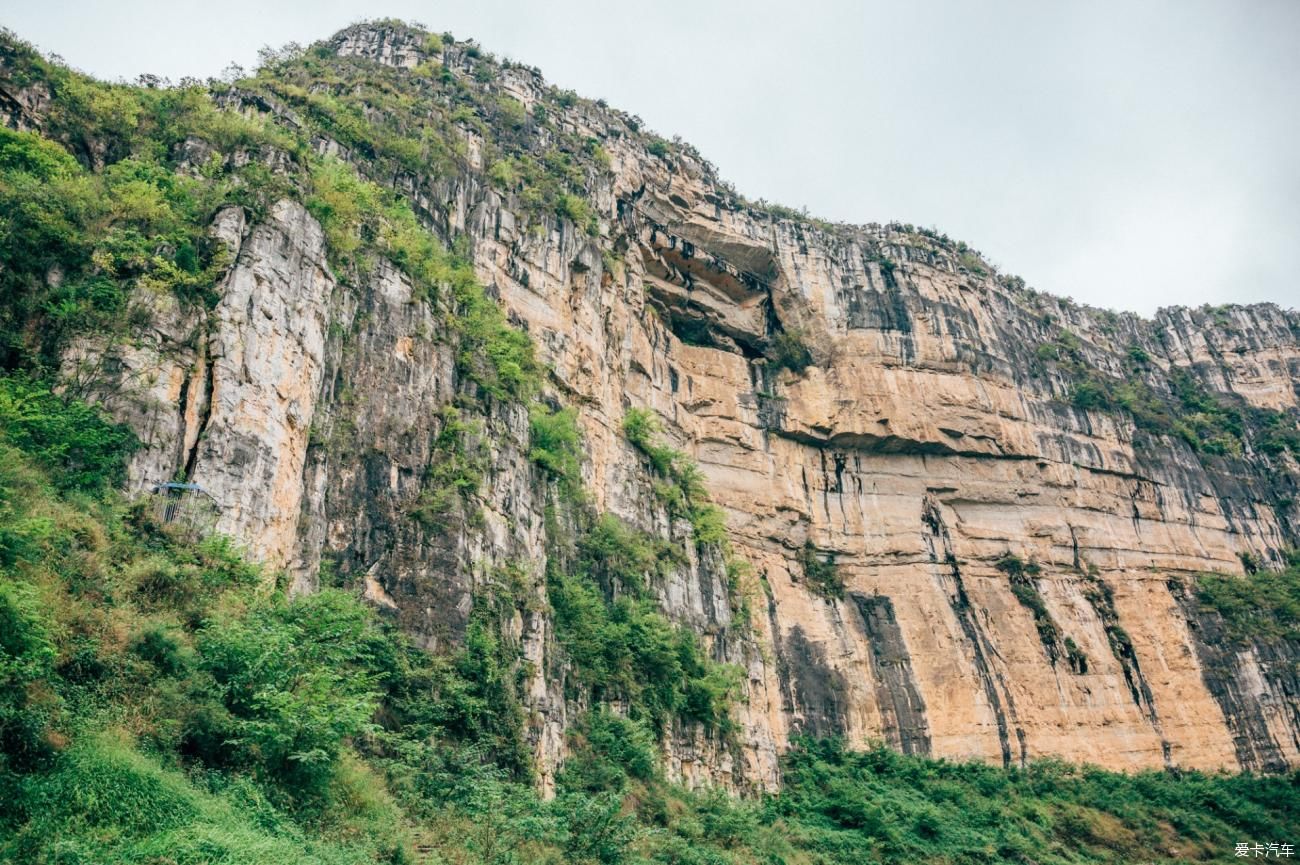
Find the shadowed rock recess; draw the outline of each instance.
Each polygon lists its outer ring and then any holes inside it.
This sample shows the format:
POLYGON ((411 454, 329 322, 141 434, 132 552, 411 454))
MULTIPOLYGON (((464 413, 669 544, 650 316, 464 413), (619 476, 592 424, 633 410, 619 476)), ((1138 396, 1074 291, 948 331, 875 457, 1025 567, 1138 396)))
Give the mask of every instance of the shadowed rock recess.
MULTIPOLYGON (((608 514, 665 545, 643 591, 741 679, 728 726, 679 717, 661 733, 669 774, 685 782, 772 789, 780 783, 778 758, 798 734, 837 735, 856 747, 878 740, 906 753, 1017 764, 1046 754, 1121 770, 1166 766, 1276 771, 1300 765, 1300 704, 1294 643, 1230 637, 1189 587, 1201 573, 1281 568, 1300 540, 1300 314, 1271 305, 1163 309, 1152 319, 1090 308, 1027 289, 948 237, 902 225, 836 226, 741 198, 690 146, 653 137, 634 116, 547 86, 536 71, 395 23, 358 25, 303 53, 275 57, 254 77, 210 87, 220 108, 307 136, 314 156, 340 160, 409 203, 425 229, 462 254, 546 367, 534 403, 577 411, 580 493, 539 462, 527 401, 489 393, 466 372, 455 315, 413 282, 396 255, 346 259, 330 246, 326 213, 286 183, 283 196, 264 208, 219 208, 209 235, 227 254, 210 304, 136 297, 145 319, 129 342, 79 336, 59 354, 65 371, 99 370, 86 390, 142 439, 129 468, 131 492, 177 478, 200 484, 220 503, 219 527, 308 593, 327 583, 352 585, 429 649, 458 643, 480 595, 510 572, 526 598, 502 624, 520 653, 526 736, 543 790, 552 788, 587 700, 557 636, 548 572, 579 555, 562 537, 579 509, 608 514), (658 440, 698 464, 701 492, 724 516, 725 538, 710 536, 664 493, 672 478, 625 430, 630 410, 649 410, 658 440), (449 428, 461 431, 456 458, 474 464, 460 495, 428 504, 443 492, 449 428)), ((179 161, 198 173, 222 158, 264 163, 268 177, 293 175, 288 157, 271 149, 221 157, 198 135, 173 144, 179 161)), ((0 106, 10 128, 40 130, 51 99, 38 83, 8 81, 0 106)))

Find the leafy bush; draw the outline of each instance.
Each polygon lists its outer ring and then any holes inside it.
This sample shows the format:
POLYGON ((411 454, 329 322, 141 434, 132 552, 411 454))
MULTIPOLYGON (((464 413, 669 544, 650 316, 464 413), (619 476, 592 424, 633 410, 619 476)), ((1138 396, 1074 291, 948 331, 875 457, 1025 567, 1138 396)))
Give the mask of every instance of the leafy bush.
POLYGON ((1127 412, 1138 429, 1154 434, 1176 436, 1186 442, 1194 451, 1208 455, 1240 457, 1249 443, 1263 454, 1300 453, 1300 430, 1294 417, 1275 410, 1240 405, 1234 396, 1213 394, 1187 369, 1173 369, 1168 375, 1169 394, 1158 391, 1145 378, 1150 368, 1150 357, 1142 347, 1131 346, 1125 354, 1131 365, 1123 379, 1103 374, 1088 363, 1077 336, 1062 330, 1054 340, 1035 347, 1039 362, 1058 362, 1071 378, 1070 401, 1077 409, 1093 411, 1127 412))
POLYGON ((198 808, 193 790, 180 777, 160 771, 123 744, 101 737, 82 741, 61 756, 54 771, 26 787, 24 805, 28 813, 44 824, 83 822, 92 826, 107 827, 130 836, 139 836, 167 830, 191 821, 197 816, 198 808))
POLYGON ((553 476, 561 480, 571 489, 576 489, 581 483, 580 468, 581 438, 576 421, 576 410, 572 408, 551 408, 537 403, 530 411, 531 446, 529 455, 531 460, 539 465, 553 476))
POLYGON ((194 865, 212 862, 251 863, 284 865, 310 860, 349 865, 380 861, 401 862, 405 856, 403 832, 391 817, 381 826, 360 826, 355 818, 347 822, 348 835, 331 839, 318 830, 309 832, 269 802, 256 787, 237 779, 214 779, 206 786, 105 734, 83 740, 60 757, 52 773, 28 776, 20 783, 15 800, 5 803, 20 812, 18 831, 0 834, 0 857, 7 861, 75 861, 117 863, 165 861, 194 865))
POLYGON ((775 370, 788 369, 796 373, 801 372, 815 362, 811 352, 805 344, 801 332, 793 330, 786 330, 773 337, 766 353, 769 361, 775 370))
POLYGON ((463 511, 479 492, 487 466, 487 455, 480 439, 482 427, 478 421, 465 421, 457 408, 446 406, 441 413, 441 423, 438 434, 434 440, 426 484, 420 496, 410 510, 412 517, 431 528, 441 526, 446 515, 463 511))
POLYGON ((519 181, 518 173, 511 160, 500 160, 492 164, 488 172, 489 179, 500 188, 506 190, 513 189, 519 181))
POLYGON ((827 598, 836 599, 843 597, 844 585, 837 568, 834 553, 823 556, 811 540, 807 540, 800 552, 800 563, 802 567, 805 585, 813 592, 827 598))
POLYGON ((626 593, 641 597, 648 590, 647 579, 681 563, 684 558, 678 548, 667 542, 633 528, 612 514, 600 514, 578 540, 578 566, 609 593, 626 593))
POLYGON ((527 113, 522 103, 512 97, 499 96, 496 105, 499 119, 507 126, 517 128, 524 126, 527 120, 527 113))
POLYGON ((1026 577, 1036 577, 1041 573, 1042 567, 1032 558, 1027 562, 1008 550, 994 564, 995 568, 1011 577, 1013 581, 1026 577))
POLYGON ((344 741, 368 731, 377 703, 377 680, 369 668, 379 636, 366 610, 351 596, 333 589, 292 601, 272 598, 256 617, 213 622, 198 634, 199 667, 212 678, 216 708, 203 708, 190 720, 186 748, 211 765, 248 766, 301 795, 318 795, 336 771, 344 741))
POLYGON ((55 470, 59 483, 68 489, 91 490, 119 483, 124 478, 123 459, 138 445, 135 436, 126 426, 109 422, 99 410, 84 403, 54 394, 46 384, 16 376, 0 377, 0 436, 30 454, 48 469, 55 470))
POLYGON ((1254 432, 1253 442, 1259 451, 1266 454, 1275 455, 1285 452, 1300 456, 1300 431, 1295 420, 1282 412, 1251 407, 1248 411, 1247 427, 1254 432))
POLYGON ((598 709, 587 713, 570 735, 572 752, 559 775, 558 782, 565 790, 593 793, 624 791, 631 780, 647 781, 656 778, 659 772, 658 748, 654 733, 645 723, 615 715, 604 709, 598 709))
POLYGON ((649 450, 659 432, 659 420, 649 408, 628 408, 627 414, 623 415, 623 433, 633 445, 644 451, 649 450))
POLYGON ((654 486, 656 495, 672 516, 687 518, 691 523, 696 544, 724 544, 726 540, 725 514, 719 508, 708 502, 702 474, 696 464, 681 452, 659 442, 661 427, 657 418, 650 410, 633 408, 624 413, 623 432, 628 441, 649 458, 652 470, 668 482, 654 486))
POLYGON ((688 519, 691 525, 693 538, 697 546, 716 546, 723 554, 728 571, 728 599, 742 627, 749 622, 750 609, 747 597, 742 596, 739 581, 730 577, 740 573, 745 565, 733 557, 728 538, 724 510, 709 502, 703 474, 698 466, 683 453, 660 442, 661 427, 658 418, 650 410, 632 408, 625 413, 623 424, 624 435, 632 445, 648 457, 652 470, 662 478, 651 487, 670 517, 688 519))
POLYGON ((517 779, 531 778, 531 753, 523 738, 523 711, 521 703, 517 649, 508 646, 501 635, 499 618, 487 605, 477 606, 468 628, 463 645, 452 657, 449 666, 435 666, 433 694, 441 703, 433 717, 437 728, 457 740, 479 743, 490 748, 491 759, 517 779))
POLYGON ((103 85, 26 56, 23 60, 39 68, 33 73, 49 78, 58 96, 51 104, 44 131, 76 152, 97 153, 105 162, 96 172, 85 169, 67 150, 31 132, 0 132, 0 279, 0 366, 11 369, 27 363, 48 369, 57 365, 60 350, 71 335, 92 329, 102 336, 120 338, 130 329, 128 299, 137 287, 152 292, 171 292, 186 301, 211 301, 211 286, 225 263, 223 246, 210 242, 206 230, 218 205, 250 194, 246 180, 263 168, 227 167, 219 155, 211 172, 177 172, 167 161, 183 139, 211 136, 216 144, 232 147, 283 140, 252 121, 216 111, 209 100, 192 89, 150 90, 103 85))
POLYGON ((917 860, 1062 863, 1151 859, 1154 850, 1169 851, 1169 859, 1183 859, 1170 848, 1205 851, 1192 859, 1223 855, 1225 835, 1281 830, 1277 821, 1297 796, 1288 779, 1252 779, 1152 771, 1127 775, 1045 761, 1009 771, 982 764, 918 760, 882 748, 852 753, 836 740, 804 741, 790 753, 784 765, 786 785, 781 795, 768 800, 764 820, 786 820, 800 827, 799 843, 806 848, 834 852, 828 861, 917 860), (1281 796, 1272 808, 1261 809, 1262 795, 1281 796), (1214 809, 1204 805, 1213 796, 1214 809))
POLYGON ((0 577, 0 774, 11 764, 21 767, 30 765, 48 753, 46 734, 60 701, 48 690, 48 679, 53 672, 56 652, 49 633, 49 624, 33 588, 0 577))
POLYGON ((477 384, 485 394, 499 400, 530 398, 540 386, 541 369, 527 334, 509 325, 499 304, 487 296, 466 259, 448 252, 417 219, 408 202, 358 174, 354 168, 337 160, 316 160, 311 163, 312 194, 307 198, 307 207, 322 224, 332 260, 343 273, 369 273, 378 255, 393 263, 410 277, 419 296, 437 299, 445 297, 450 307, 448 324, 459 339, 458 373, 477 384))
POLYGON ((600 863, 604 865, 618 865, 627 861, 628 846, 638 831, 633 817, 622 815, 623 805, 621 797, 607 793, 593 796, 574 795, 561 797, 556 805, 562 814, 566 828, 563 845, 567 861, 600 863))
POLYGON ((708 503, 697 503, 691 507, 689 515, 692 527, 693 536, 697 544, 705 545, 712 544, 719 545, 724 543, 727 539, 727 533, 725 515, 721 508, 708 503))
POLYGON ((535 393, 540 386, 541 367, 535 357, 533 346, 526 333, 509 326, 499 305, 486 296, 470 270, 459 274, 453 284, 457 309, 453 322, 460 336, 458 367, 463 375, 480 386, 485 393, 496 399, 525 399, 535 393))
POLYGON ((598 227, 595 222, 589 206, 586 200, 579 196, 571 194, 564 194, 559 197, 556 207, 558 216, 569 220, 590 234, 594 235, 598 233, 598 227))

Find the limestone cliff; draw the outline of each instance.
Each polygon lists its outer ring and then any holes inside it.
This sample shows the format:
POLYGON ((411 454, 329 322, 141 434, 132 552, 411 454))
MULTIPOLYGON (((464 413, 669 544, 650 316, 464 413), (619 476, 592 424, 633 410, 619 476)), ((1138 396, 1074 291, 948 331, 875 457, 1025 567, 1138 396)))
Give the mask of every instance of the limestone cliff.
MULTIPOLYGON (((550 397, 577 408, 586 448, 582 476, 596 507, 665 538, 687 534, 655 498, 653 470, 621 431, 628 408, 653 409, 673 444, 698 460, 711 498, 724 509, 732 551, 755 569, 741 584, 752 620, 730 603, 722 555, 696 549, 655 587, 664 611, 704 636, 714 655, 746 670, 733 746, 687 725, 675 728, 665 745, 679 777, 768 787, 778 783, 776 755, 800 732, 884 741, 906 752, 1015 763, 1046 754, 1118 768, 1173 766, 1270 770, 1300 764, 1300 647, 1230 642, 1190 587, 1197 573, 1279 565, 1284 550, 1300 544, 1300 464, 1268 435, 1294 436, 1300 409, 1300 314, 1269 305, 1163 310, 1153 319, 1101 311, 1030 291, 946 238, 899 225, 835 226, 745 203, 689 148, 650 137, 632 116, 550 89, 533 69, 488 61, 473 44, 435 39, 397 24, 357 25, 311 51, 342 93, 363 76, 412 92, 429 168, 395 170, 377 153, 316 129, 313 144, 399 191, 443 240, 467 244, 477 274, 550 365, 550 397), (584 207, 540 212, 511 171, 570 143, 584 207), (1225 432, 1202 404, 1228 406, 1242 427, 1225 432)), ((362 279, 345 280, 331 268, 318 221, 290 196, 258 219, 235 206, 219 212, 211 231, 231 254, 212 310, 141 294, 151 324, 128 346, 83 339, 64 357, 68 370, 106 369, 99 397, 145 441, 130 472, 135 490, 179 475, 201 484, 221 502, 220 526, 310 592, 326 572, 364 585, 367 596, 433 649, 461 635, 476 591, 495 567, 524 562, 538 603, 509 624, 527 663, 528 728, 544 786, 561 760, 574 712, 545 606, 547 481, 528 455, 528 412, 502 403, 481 418, 488 471, 478 494, 482 517, 429 525, 411 515, 429 480, 443 410, 463 388, 444 318, 417 297, 401 270, 382 262, 362 279)), ((221 106, 298 128, 312 113, 270 78, 215 90, 221 106)), ((5 91, 11 125, 40 128, 41 98, 5 91)), ((391 110, 369 101, 367 123, 392 125, 391 110)))

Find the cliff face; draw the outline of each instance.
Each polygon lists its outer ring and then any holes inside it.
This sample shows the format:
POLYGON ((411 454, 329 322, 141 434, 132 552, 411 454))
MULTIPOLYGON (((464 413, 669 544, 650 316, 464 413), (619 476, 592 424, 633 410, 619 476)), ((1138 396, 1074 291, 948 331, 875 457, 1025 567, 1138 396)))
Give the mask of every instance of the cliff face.
MULTIPOLYGON (((1300 405, 1300 314, 1270 306, 1162 310, 1153 320, 1098 311, 1025 290, 958 245, 904 226, 841 227, 782 217, 745 204, 686 149, 658 147, 626 116, 593 103, 557 99, 531 69, 501 66, 484 82, 477 53, 461 43, 431 48, 415 30, 379 24, 344 31, 325 54, 403 77, 430 63, 449 81, 547 111, 546 135, 598 142, 606 166, 583 177, 593 229, 532 209, 519 189, 490 180, 493 125, 452 123, 456 170, 385 177, 445 239, 465 238, 477 275, 536 344, 556 400, 576 407, 584 441, 583 479, 595 506, 655 535, 680 538, 685 531, 656 500, 652 467, 621 430, 628 408, 653 409, 673 444, 699 461, 711 499, 723 508, 733 554, 754 566, 741 583, 751 621, 730 605, 722 554, 696 548, 653 587, 666 614, 701 634, 715 656, 745 669, 734 747, 691 726, 676 726, 665 744, 671 769, 681 778, 763 786, 778 784, 776 757, 795 734, 842 735, 855 744, 880 739, 906 752, 1014 763, 1045 754, 1117 768, 1168 766, 1269 770, 1300 765, 1300 693, 1295 645, 1225 639, 1218 615, 1196 601, 1194 575, 1281 564, 1282 550, 1300 544, 1299 465, 1287 448, 1262 447, 1264 421, 1293 434, 1300 405), (1248 421, 1229 441, 1213 440, 1216 414, 1195 402, 1209 398, 1248 421), (1109 396, 1092 403, 1079 395, 1099 383, 1109 396)), ((105 370, 97 395, 144 440, 130 470, 135 490, 179 475, 200 484, 221 502, 220 526, 308 592, 324 579, 347 578, 433 650, 462 635, 476 593, 494 569, 523 562, 536 603, 506 624, 525 657, 527 722, 543 784, 550 784, 576 711, 546 605, 547 481, 528 454, 528 411, 501 403, 483 414, 475 441, 486 461, 479 520, 452 514, 434 526, 411 515, 429 481, 446 408, 462 387, 445 323, 398 269, 381 262, 365 279, 344 281, 329 268, 321 226, 303 206, 286 198, 259 221, 233 206, 217 214, 212 233, 231 253, 211 310, 141 293, 136 302, 152 321, 129 346, 82 338, 65 356, 67 370, 105 370)), ((273 96, 235 87, 219 95, 227 108, 298 124, 296 109, 273 96)), ((367 155, 325 135, 314 144, 366 170, 367 155)))

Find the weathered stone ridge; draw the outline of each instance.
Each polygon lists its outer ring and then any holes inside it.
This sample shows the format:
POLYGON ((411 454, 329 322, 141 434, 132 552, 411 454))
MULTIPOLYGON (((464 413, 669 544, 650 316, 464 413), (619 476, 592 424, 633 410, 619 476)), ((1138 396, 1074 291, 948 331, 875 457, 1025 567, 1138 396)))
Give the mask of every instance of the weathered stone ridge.
MULTIPOLYGON (((467 238, 478 275, 537 344, 557 396, 578 409, 587 447, 583 476, 597 507, 665 537, 675 530, 654 499, 651 476, 620 430, 628 407, 654 409, 674 444, 698 460, 738 555, 753 564, 750 624, 732 621, 722 561, 692 558, 657 588, 665 611, 704 634, 715 655, 747 670, 738 759, 697 731, 678 730, 667 744, 670 767, 683 779, 775 785, 777 755, 795 734, 842 735, 855 744, 881 739, 906 752, 1017 763, 1046 754, 1123 769, 1160 766, 1273 770, 1300 764, 1300 704, 1292 646, 1227 650, 1209 618, 1169 584, 1201 571, 1241 572, 1244 559, 1279 564, 1282 549, 1300 544, 1300 467, 1289 453, 1206 455, 1180 438, 1137 428, 1127 414, 1074 407, 1070 373, 1035 350, 1069 333, 1090 369, 1168 394, 1175 372, 1244 407, 1300 411, 1300 314, 1269 305, 1163 310, 1153 319, 1108 313, 1027 291, 948 242, 899 226, 829 227, 748 207, 685 150, 656 156, 618 113, 581 101, 554 118, 562 127, 602 143, 610 171, 589 181, 595 235, 553 215, 538 216, 485 180, 481 132, 461 127, 467 165, 453 176, 403 177, 398 186, 446 239, 467 238), (799 560, 807 544, 833 554, 841 594, 816 592, 799 560), (773 364, 772 348, 784 335, 806 346, 811 363, 798 371, 773 364), (998 563, 1009 555, 1035 567, 1028 605, 998 563)), ((116 348, 124 389, 104 398, 146 441, 131 470, 137 487, 182 472, 221 498, 223 526, 310 591, 325 570, 361 577, 370 598, 431 647, 458 637, 483 574, 506 562, 526 561, 544 602, 546 483, 527 456, 528 417, 507 407, 482 419, 488 456, 483 522, 424 526, 409 513, 426 486, 442 409, 457 395, 454 350, 398 270, 382 266, 364 285, 342 286, 327 269, 319 226, 299 205, 285 201, 257 226, 224 212, 214 230, 236 252, 216 310, 194 317, 158 300, 153 334, 136 346, 116 348)), ((561 759, 570 716, 544 604, 513 625, 533 672, 526 691, 543 785, 561 759)), ((407 70, 430 58, 402 30, 361 27, 335 38, 336 51, 407 70)), ((547 91, 533 71, 511 66, 486 85, 533 110, 547 91)), ((467 83, 471 76, 450 47, 441 62, 467 83)), ((84 343, 68 363, 89 363, 106 348, 84 343)), ((364 164, 330 141, 320 147, 364 164)))

